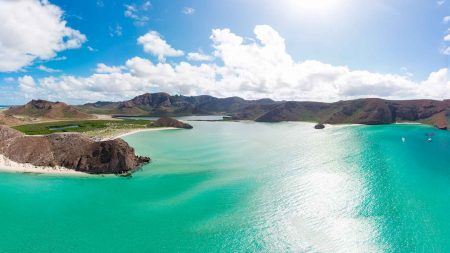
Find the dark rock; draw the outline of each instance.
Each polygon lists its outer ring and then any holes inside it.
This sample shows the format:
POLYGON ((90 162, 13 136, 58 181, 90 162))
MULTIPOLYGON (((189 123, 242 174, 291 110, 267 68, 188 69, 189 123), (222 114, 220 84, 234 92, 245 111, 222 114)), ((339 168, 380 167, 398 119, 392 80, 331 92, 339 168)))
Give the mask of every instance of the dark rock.
POLYGON ((161 117, 161 118, 151 124, 151 126, 158 127, 170 127, 179 128, 190 129, 194 128, 192 126, 188 124, 177 120, 172 118, 166 117, 161 117))
POLYGON ((324 129, 325 127, 325 125, 323 124, 319 123, 315 125, 314 128, 317 129, 324 129))
POLYGON ((78 133, 53 134, 44 136, 26 136, 15 130, 5 126, 0 126, 0 153, 11 160, 20 163, 29 163, 36 166, 59 166, 78 171, 94 174, 121 174, 130 172, 144 164, 149 162, 151 158, 136 156, 134 150, 126 142, 121 139, 110 140, 106 141, 95 141, 90 138, 78 133))

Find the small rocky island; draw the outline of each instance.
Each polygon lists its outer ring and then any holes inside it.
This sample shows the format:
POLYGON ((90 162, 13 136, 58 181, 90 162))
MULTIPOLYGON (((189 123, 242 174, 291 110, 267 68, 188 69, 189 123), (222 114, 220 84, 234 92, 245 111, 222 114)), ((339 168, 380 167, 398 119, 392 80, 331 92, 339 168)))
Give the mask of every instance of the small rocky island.
POLYGON ((133 148, 121 139, 102 141, 95 141, 88 137, 78 133, 60 133, 41 136, 27 136, 7 126, 0 126, 0 156, 14 162, 22 164, 30 164, 35 166, 50 167, 61 167, 80 172, 92 174, 125 174, 131 172, 142 165, 149 162, 150 158, 146 157, 136 156, 133 148))

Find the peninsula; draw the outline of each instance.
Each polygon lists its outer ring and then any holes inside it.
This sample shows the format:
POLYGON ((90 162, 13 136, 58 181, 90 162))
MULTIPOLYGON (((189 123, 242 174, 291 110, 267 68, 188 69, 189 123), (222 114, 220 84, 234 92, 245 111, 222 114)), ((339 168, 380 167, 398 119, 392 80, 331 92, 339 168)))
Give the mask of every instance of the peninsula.
POLYGON ((128 174, 143 165, 150 162, 150 158, 135 155, 135 151, 120 137, 139 131, 163 130, 181 128, 192 128, 192 126, 174 119, 164 117, 157 121, 126 119, 118 119, 105 115, 96 115, 84 112, 73 106, 60 102, 53 102, 42 100, 33 100, 24 105, 12 107, 0 112, 0 168, 12 171, 40 173, 76 174, 84 173, 95 174, 128 174))

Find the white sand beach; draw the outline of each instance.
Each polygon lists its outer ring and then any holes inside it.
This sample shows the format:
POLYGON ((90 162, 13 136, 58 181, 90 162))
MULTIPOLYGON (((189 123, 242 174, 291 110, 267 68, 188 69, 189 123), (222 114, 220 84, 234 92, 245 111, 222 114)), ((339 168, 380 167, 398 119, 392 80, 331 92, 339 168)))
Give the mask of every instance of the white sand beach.
POLYGON ((58 167, 37 166, 27 163, 18 163, 11 160, 7 158, 3 155, 0 155, 0 171, 15 173, 29 173, 48 174, 61 175, 84 176, 89 176, 90 174, 77 171, 62 167, 56 166, 58 167))
POLYGON ((120 138, 142 132, 160 131, 167 130, 175 130, 179 128, 167 127, 162 127, 160 128, 151 128, 133 129, 129 129, 122 131, 118 132, 115 134, 113 136, 104 138, 103 140, 111 140, 120 138))

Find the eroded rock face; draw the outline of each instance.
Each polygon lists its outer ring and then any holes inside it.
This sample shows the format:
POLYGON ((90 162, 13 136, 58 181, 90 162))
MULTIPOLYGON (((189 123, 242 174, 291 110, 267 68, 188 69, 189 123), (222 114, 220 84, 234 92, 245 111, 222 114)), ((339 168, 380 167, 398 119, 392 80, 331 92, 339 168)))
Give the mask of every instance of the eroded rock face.
POLYGON ((38 166, 60 166, 78 171, 94 174, 120 174, 129 172, 144 164, 149 162, 151 158, 136 156, 134 150, 126 142, 121 139, 102 141, 97 142, 83 135, 76 133, 53 134, 45 136, 26 136, 15 130, 5 126, 0 126, 0 153, 13 161, 20 163, 29 163, 38 166))
POLYGON ((153 126, 160 127, 171 127, 178 128, 190 129, 194 128, 190 125, 186 123, 184 123, 175 119, 167 117, 161 117, 161 118, 154 122, 153 121, 153 126))

